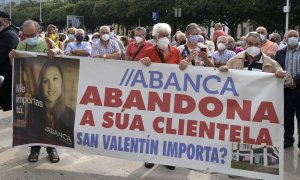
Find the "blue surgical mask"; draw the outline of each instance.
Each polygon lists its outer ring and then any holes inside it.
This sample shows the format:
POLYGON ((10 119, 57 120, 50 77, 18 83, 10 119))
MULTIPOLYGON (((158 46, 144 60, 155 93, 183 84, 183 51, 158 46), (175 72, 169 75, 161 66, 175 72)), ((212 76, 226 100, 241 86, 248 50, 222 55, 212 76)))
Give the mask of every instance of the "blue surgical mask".
POLYGON ((73 39, 74 38, 74 34, 68 34, 67 37, 68 35, 68 39, 73 39))
POLYGON ((31 38, 26 38, 26 43, 29 45, 33 46, 38 44, 38 37, 36 36, 31 38))
POLYGON ((114 32, 110 32, 109 35, 109 39, 113 39, 114 35, 114 32))
POLYGON ((299 39, 298 37, 289 37, 288 40, 288 45, 293 46, 294 46, 298 45, 299 39))
POLYGON ((199 35, 190 35, 189 37, 189 41, 192 43, 198 43, 199 37, 199 35))

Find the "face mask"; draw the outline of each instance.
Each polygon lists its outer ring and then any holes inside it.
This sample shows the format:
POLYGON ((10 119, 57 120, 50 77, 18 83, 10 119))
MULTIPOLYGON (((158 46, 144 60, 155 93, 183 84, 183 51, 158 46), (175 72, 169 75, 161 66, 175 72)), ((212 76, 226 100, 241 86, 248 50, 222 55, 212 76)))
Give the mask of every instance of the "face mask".
POLYGON ((157 45, 159 49, 164 50, 166 50, 168 47, 169 43, 169 39, 167 37, 163 37, 163 38, 158 39, 157 45))
POLYGON ((109 39, 113 39, 114 35, 114 32, 110 32, 109 35, 109 39))
POLYGON ((143 40, 144 39, 138 36, 136 36, 135 39, 136 43, 141 43, 143 40))
POLYGON ((186 40, 182 40, 184 41, 181 41, 180 45, 182 45, 186 44, 186 40))
POLYGON ((103 41, 107 41, 109 39, 109 35, 107 34, 103 34, 101 37, 103 41))
POLYGON ((227 49, 234 49, 234 45, 232 44, 228 44, 227 47, 227 49))
POLYGON ((192 43, 198 43, 199 37, 198 35, 190 35, 189 37, 189 41, 192 43))
POLYGON ((243 40, 241 41, 240 42, 241 46, 244 46, 246 43, 247 42, 243 40))
POLYGON ((226 49, 226 48, 225 44, 222 43, 218 43, 217 48, 218 46, 218 50, 222 50, 221 51, 226 49))
POLYGON ((260 54, 261 50, 260 48, 254 46, 250 46, 252 47, 248 47, 246 50, 246 53, 251 56, 254 57, 255 57, 260 54))
POLYGON ((93 41, 93 43, 97 43, 100 39, 101 38, 94 38, 93 41))
POLYGON ((31 38, 26 38, 26 43, 29 45, 33 46, 38 44, 38 37, 36 36, 31 38))
POLYGON ((68 39, 73 39, 74 38, 74 34, 68 34, 67 37, 68 35, 68 39))
POLYGON ((294 46, 298 45, 299 39, 298 37, 292 37, 288 38, 288 45, 293 46, 294 46))
POLYGON ((49 37, 50 39, 55 40, 56 40, 57 36, 56 34, 50 34, 49 37))
POLYGON ((76 38, 77 41, 82 42, 84 38, 82 35, 77 35, 76 38))
POLYGON ((263 43, 266 39, 266 35, 260 34, 260 37, 262 40, 263 43))

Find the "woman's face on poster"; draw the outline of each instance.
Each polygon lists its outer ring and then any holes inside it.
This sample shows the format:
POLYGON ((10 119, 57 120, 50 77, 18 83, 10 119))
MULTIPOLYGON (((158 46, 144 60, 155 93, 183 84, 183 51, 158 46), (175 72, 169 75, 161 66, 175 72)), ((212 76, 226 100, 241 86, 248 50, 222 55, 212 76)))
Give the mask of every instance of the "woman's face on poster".
POLYGON ((42 80, 43 92, 44 96, 48 102, 54 102, 61 96, 62 92, 62 77, 57 67, 53 66, 50 66, 45 72, 45 73, 42 80))

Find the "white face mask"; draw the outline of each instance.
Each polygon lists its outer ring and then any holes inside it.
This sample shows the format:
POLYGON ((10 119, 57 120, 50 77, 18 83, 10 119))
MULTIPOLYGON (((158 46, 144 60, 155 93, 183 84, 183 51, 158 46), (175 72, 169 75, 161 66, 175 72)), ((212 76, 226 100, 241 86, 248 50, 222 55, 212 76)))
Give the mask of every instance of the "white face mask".
POLYGON ((105 41, 109 40, 109 35, 107 34, 103 34, 101 37, 102 40, 105 41))
POLYGON ((95 43, 99 41, 101 39, 99 38, 94 38, 93 41, 93 43, 95 43))
POLYGON ((169 43, 169 39, 167 37, 163 37, 163 38, 158 39, 157 44, 158 48, 162 50, 166 50, 168 47, 169 43))
POLYGON ((246 50, 246 53, 251 56, 254 57, 255 57, 260 54, 261 50, 259 47, 251 46, 252 47, 248 47, 246 50))
POLYGON ((138 36, 136 36, 135 39, 136 43, 141 43, 143 40, 144 39, 138 36))
POLYGON ((259 33, 261 40, 262 38, 262 42, 264 42, 266 39, 266 35, 260 34, 259 33))
POLYGON ((217 44, 218 50, 221 50, 222 51, 226 49, 226 48, 225 44, 221 43, 219 43, 217 44))

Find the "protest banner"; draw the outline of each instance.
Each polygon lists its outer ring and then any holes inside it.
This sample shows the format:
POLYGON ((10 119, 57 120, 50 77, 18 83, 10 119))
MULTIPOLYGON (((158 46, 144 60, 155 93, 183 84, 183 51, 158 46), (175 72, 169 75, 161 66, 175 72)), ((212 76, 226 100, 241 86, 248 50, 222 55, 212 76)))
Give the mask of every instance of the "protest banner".
POLYGON ((263 179, 283 179, 283 80, 276 78, 274 74, 236 70, 231 70, 227 73, 223 73, 214 68, 196 67, 190 66, 184 71, 179 70, 178 65, 173 65, 152 63, 149 68, 138 62, 83 58, 78 59, 56 58, 50 60, 46 57, 39 56, 22 59, 14 59, 14 114, 13 118, 14 126, 13 146, 40 144, 41 145, 58 145, 93 154, 155 163, 242 176, 263 179), (59 107, 49 111, 50 107, 59 107))

